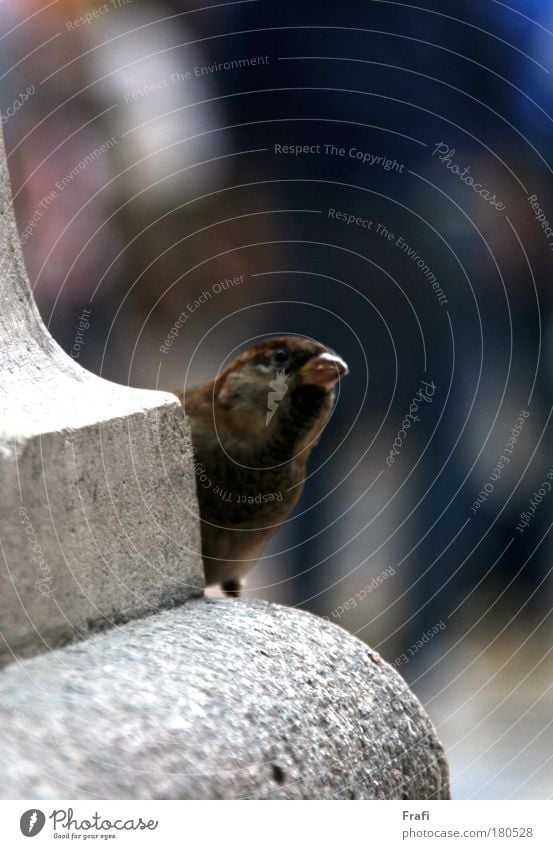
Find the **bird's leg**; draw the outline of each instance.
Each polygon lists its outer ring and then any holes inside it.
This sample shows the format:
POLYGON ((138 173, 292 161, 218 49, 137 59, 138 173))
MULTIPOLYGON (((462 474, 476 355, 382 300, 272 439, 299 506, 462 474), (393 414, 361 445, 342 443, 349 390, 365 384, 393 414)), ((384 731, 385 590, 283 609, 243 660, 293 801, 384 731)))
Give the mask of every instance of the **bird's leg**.
POLYGON ((239 579, 232 578, 223 582, 221 586, 223 591, 227 596, 236 598, 240 597, 241 593, 242 585, 239 579))

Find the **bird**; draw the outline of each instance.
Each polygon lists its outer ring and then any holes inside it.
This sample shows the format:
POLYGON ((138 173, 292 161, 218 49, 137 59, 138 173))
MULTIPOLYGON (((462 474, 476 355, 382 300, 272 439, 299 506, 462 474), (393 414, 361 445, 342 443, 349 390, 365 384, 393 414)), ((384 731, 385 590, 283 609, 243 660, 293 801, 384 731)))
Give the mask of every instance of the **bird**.
POLYGON ((207 586, 218 584, 228 597, 240 597, 244 575, 254 566, 267 542, 295 508, 304 486, 308 459, 332 413, 338 381, 348 373, 348 365, 334 351, 316 341, 299 336, 285 335, 265 339, 244 351, 209 383, 175 392, 190 423, 197 494, 200 512, 202 556, 207 586))

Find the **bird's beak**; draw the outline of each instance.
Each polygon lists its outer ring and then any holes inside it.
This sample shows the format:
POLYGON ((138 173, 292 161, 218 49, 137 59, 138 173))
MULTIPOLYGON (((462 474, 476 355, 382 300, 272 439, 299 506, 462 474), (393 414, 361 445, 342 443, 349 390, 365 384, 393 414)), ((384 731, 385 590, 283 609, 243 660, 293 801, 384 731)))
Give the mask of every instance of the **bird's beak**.
POLYGON ((303 384, 316 385, 328 390, 332 389, 339 379, 347 375, 349 370, 345 361, 335 354, 330 352, 325 352, 310 359, 300 370, 301 381, 303 384))

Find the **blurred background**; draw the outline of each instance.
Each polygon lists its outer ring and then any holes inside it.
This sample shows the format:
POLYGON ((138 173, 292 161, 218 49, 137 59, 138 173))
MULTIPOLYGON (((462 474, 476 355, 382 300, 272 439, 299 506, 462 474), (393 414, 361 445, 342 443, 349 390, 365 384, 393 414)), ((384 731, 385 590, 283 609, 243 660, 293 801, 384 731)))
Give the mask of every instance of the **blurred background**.
POLYGON ((370 643, 406 678, 434 720, 451 762, 454 798, 551 798, 553 794, 553 724, 551 530, 552 513, 553 213, 553 1, 450 0, 307 2, 244 0, 200 5, 183 0, 5 0, 0 6, 0 108, 24 253, 38 307, 56 340, 82 366, 117 383, 171 390, 209 380, 235 348, 281 332, 308 335, 336 349, 351 366, 332 419, 313 458, 301 503, 249 577, 246 593, 315 612, 370 643))

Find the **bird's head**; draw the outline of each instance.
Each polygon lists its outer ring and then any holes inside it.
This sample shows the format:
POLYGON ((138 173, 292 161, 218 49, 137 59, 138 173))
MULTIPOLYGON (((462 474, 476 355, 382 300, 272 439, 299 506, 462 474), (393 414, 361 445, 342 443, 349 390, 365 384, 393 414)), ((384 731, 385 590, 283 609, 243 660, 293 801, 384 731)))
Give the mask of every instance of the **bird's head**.
POLYGON ((293 336, 280 336, 263 341, 243 352, 226 368, 212 384, 212 403, 215 423, 222 436, 225 431, 233 438, 266 442, 291 428, 295 428, 298 441, 315 430, 316 437, 328 419, 334 400, 336 383, 349 372, 346 363, 333 351, 319 343, 305 338, 293 336))

